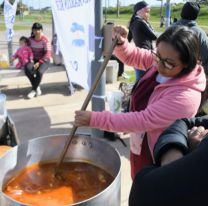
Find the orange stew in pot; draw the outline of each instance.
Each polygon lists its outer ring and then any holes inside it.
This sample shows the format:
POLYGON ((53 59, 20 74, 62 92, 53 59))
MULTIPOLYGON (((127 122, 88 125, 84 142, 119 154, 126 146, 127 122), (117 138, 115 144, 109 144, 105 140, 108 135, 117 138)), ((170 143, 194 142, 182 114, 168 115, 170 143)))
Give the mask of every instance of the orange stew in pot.
POLYGON ((55 206, 66 205, 79 202, 87 199, 94 196, 103 190, 110 185, 113 180, 112 176, 102 169, 101 169, 94 165, 88 163, 82 162, 65 162, 60 167, 60 172, 61 178, 55 177, 55 163, 42 163, 34 164, 22 170, 5 185, 3 192, 10 197, 15 200, 22 203, 31 205, 36 206, 55 206))

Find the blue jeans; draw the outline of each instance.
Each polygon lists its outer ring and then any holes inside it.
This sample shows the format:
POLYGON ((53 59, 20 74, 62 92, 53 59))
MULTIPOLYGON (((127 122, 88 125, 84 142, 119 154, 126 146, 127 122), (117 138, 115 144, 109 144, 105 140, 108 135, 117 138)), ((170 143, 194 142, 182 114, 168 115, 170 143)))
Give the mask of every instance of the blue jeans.
POLYGON ((141 78, 145 73, 145 71, 137 69, 138 68, 134 68, 135 70, 135 74, 136 80, 137 82, 140 78, 141 80, 141 78))

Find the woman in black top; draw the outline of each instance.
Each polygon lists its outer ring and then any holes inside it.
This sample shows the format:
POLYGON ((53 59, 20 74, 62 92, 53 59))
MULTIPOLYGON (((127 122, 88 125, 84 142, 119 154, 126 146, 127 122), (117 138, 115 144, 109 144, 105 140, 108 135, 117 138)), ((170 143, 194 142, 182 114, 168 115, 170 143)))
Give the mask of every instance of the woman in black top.
MULTIPOLYGON (((155 32, 148 21, 149 20, 150 12, 150 8, 148 4, 144 1, 141 1, 136 4, 135 3, 133 14, 130 21, 129 26, 129 32, 128 37, 129 43, 133 38, 133 41, 137 47, 144 48, 144 49, 153 50, 152 41, 157 39, 157 36, 155 32)), ((138 80, 143 76, 144 72, 135 68, 136 80, 138 80)))

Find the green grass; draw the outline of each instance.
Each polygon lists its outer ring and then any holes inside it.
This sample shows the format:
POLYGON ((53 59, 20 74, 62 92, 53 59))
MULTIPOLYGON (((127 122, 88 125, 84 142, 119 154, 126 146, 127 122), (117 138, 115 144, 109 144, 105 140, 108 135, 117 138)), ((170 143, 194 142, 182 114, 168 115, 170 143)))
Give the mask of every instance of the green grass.
MULTIPOLYGON (((28 14, 30 15, 25 16, 23 20, 20 19, 19 16, 16 16, 15 24, 14 29, 17 30, 21 30, 28 29, 28 27, 30 27, 32 23, 37 22, 46 23, 51 24, 52 20, 52 15, 50 11, 49 11, 42 13, 38 12, 40 11, 35 11, 28 14), (24 25, 21 23, 25 23, 24 25), (28 26, 26 25, 28 22, 28 26)), ((122 7, 120 9, 120 13, 119 17, 117 17, 116 12, 116 8, 111 7, 107 9, 107 14, 104 7, 103 11, 103 19, 106 21, 111 21, 115 23, 116 24, 123 25, 127 26, 129 21, 131 17, 133 5, 130 6, 122 7)), ((164 28, 159 28, 160 22, 160 15, 161 11, 160 7, 152 7, 151 10, 151 15, 150 22, 154 28, 156 32, 163 32, 164 28)), ((208 26, 207 22, 208 16, 208 12, 207 5, 200 5, 201 7, 200 13, 198 19, 197 17, 197 22, 200 27, 205 30, 206 33, 208 33, 208 26)), ((171 10, 171 16, 180 19, 180 14, 183 4, 175 4, 177 5, 172 5, 171 10)), ((5 30, 4 21, 4 20, 3 16, 0 16, 0 31, 5 30)), ((165 10, 163 7, 162 14, 164 17, 165 15, 165 10)))
MULTIPOLYGON (((30 26, 26 26, 22 25, 24 26, 20 25, 14 25, 14 30, 22 30, 29 29, 32 27, 30 26)), ((0 31, 5 31, 6 30, 5 25, 1 24, 0 25, 0 31)))
POLYGON ((24 21, 27 22, 36 22, 47 23, 51 23, 52 21, 52 14, 50 12, 44 13, 37 12, 34 12, 30 13, 30 15, 24 17, 24 21))
MULTIPOLYGON (((33 12, 28 15, 24 16, 23 20, 22 18, 21 20, 19 16, 16 16, 14 27, 14 30, 21 30, 30 29, 32 24, 35 22, 38 22, 51 24, 52 22, 52 16, 51 12, 42 13, 38 12, 33 12)), ((0 16, 0 31, 5 31, 5 27, 4 18, 3 16, 0 16)))
MULTIPOLYGON (((127 6, 125 10, 123 9, 120 10, 120 15, 121 16, 117 17, 116 10, 115 8, 111 8, 108 10, 107 11, 107 16, 106 21, 111 21, 115 23, 116 24, 123 25, 127 26, 129 21, 131 17, 132 12, 132 8, 131 6, 127 6)), ((161 28, 159 27, 160 23, 160 11, 161 13, 160 7, 152 7, 151 10, 150 24, 154 27, 155 31, 159 32, 163 32, 165 28, 161 28)), ((208 12, 207 5, 200 5, 201 7, 200 13, 197 19, 197 22, 200 27, 207 33, 208 33, 208 26, 207 22, 208 16, 208 12)), ((183 4, 178 4, 176 5, 172 5, 171 10, 171 14, 172 18, 177 17, 175 18, 180 19, 181 7, 182 9, 183 4)), ((162 14, 164 17, 165 15, 165 10, 163 7, 162 14)), ((104 19, 106 16, 104 11, 104 13, 104 19)))
MULTIPOLYGON (((116 15, 109 15, 108 14, 106 22, 107 21, 108 23, 108 21, 113 22, 116 24, 121 25, 128 26, 129 20, 131 17, 131 15, 120 16, 121 17, 117 18, 116 15)), ((160 19, 156 17, 152 16, 150 18, 150 22, 153 27, 155 31, 159 32, 163 32, 165 28, 160 28, 160 19)), ((197 24, 207 33, 208 33, 208 26, 207 22, 208 16, 207 14, 207 19, 203 18, 200 18, 200 16, 197 20, 197 24)), ((179 17, 178 19, 180 19, 179 17)))

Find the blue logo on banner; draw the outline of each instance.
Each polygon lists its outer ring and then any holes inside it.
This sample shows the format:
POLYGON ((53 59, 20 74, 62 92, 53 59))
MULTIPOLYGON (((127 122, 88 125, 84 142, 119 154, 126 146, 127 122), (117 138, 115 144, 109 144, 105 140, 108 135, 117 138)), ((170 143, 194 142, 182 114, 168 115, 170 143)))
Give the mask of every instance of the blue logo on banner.
POLYGON ((71 32, 75 34, 75 37, 72 41, 72 45, 79 47, 83 47, 85 44, 85 42, 84 39, 80 36, 84 36, 83 35, 85 31, 84 32, 84 27, 81 25, 75 22, 73 22, 70 31, 71 29, 71 32))

